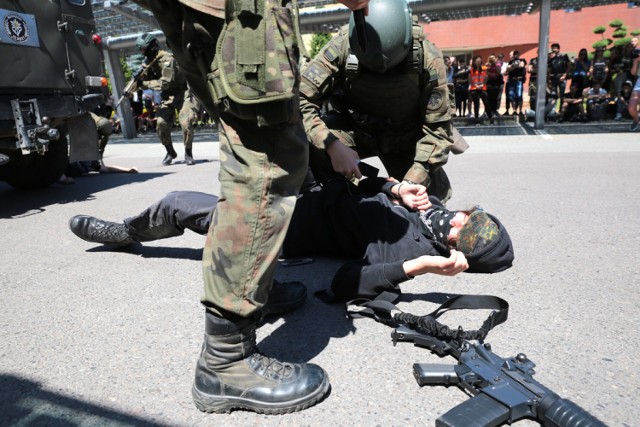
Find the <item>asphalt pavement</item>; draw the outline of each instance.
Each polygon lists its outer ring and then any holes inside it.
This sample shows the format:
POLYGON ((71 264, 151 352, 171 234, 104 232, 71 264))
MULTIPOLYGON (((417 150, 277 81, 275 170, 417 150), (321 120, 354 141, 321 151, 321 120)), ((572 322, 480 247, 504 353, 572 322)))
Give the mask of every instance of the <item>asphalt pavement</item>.
MULTIPOLYGON (((241 411, 218 415, 200 413, 192 404, 190 390, 203 336, 201 254, 205 238, 194 233, 116 251, 78 239, 67 229, 70 216, 86 213, 116 222, 136 213, 173 190, 219 191, 217 134, 200 130, 193 151, 198 164, 188 167, 182 162, 183 148, 177 143, 178 161, 169 167, 160 165, 165 152, 154 135, 128 142, 115 137, 107 148, 106 164, 138 167, 139 174, 104 174, 77 178, 75 185, 55 185, 43 190, 20 192, 0 182, 0 338, 0 425, 26 426, 432 426, 438 416, 469 398, 457 387, 419 387, 411 374, 413 363, 455 363, 452 357, 441 359, 422 348, 406 343, 391 344, 390 328, 368 319, 348 320, 342 306, 328 305, 315 298, 313 292, 326 288, 342 260, 317 258, 309 265, 277 268, 278 279, 304 281, 310 293, 304 308, 283 317, 270 319, 258 332, 259 344, 264 353, 289 361, 318 363, 329 373, 333 390, 322 403, 298 413, 274 417, 241 411)), ((577 131, 537 132, 531 135, 468 135, 469 151, 450 158, 446 168, 455 192, 448 208, 467 208, 478 204, 501 219, 513 239, 516 258, 513 268, 495 275, 463 274, 456 277, 422 276, 404 284, 400 309, 425 315, 451 294, 491 294, 510 302, 509 319, 487 336, 495 353, 506 357, 524 353, 537 364, 535 379, 612 426, 637 426, 640 418, 640 371, 638 367, 640 269, 636 258, 640 243, 640 134, 627 132, 585 133, 577 131)), ((441 319, 453 327, 477 328, 489 313, 473 311, 447 314, 441 319)), ((518 426, 538 425, 523 420, 518 426)))

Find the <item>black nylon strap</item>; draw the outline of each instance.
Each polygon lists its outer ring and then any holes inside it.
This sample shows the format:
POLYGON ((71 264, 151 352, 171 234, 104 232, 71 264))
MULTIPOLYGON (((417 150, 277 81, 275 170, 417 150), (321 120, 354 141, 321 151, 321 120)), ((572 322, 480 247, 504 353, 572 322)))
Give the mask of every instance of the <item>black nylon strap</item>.
POLYGON ((427 334, 438 338, 449 339, 484 340, 490 330, 506 321, 508 316, 508 302, 498 297, 487 295, 458 295, 449 299, 434 311, 426 316, 418 316, 400 311, 393 303, 398 299, 398 294, 384 293, 374 300, 361 299, 349 301, 347 305, 347 311, 350 317, 355 318, 369 317, 379 322, 392 326, 397 326, 401 324, 405 324, 427 334), (460 327, 453 329, 435 320, 450 310, 459 310, 461 309, 488 309, 493 310, 478 330, 470 330, 466 331, 460 327))

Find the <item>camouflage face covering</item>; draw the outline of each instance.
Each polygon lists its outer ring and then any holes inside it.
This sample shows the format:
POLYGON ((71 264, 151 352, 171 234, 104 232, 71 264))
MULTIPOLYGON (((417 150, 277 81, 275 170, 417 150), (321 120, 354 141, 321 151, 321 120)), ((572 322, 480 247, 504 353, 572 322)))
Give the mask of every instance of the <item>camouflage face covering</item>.
POLYGON ((457 249, 465 254, 471 254, 478 248, 484 247, 493 240, 499 237, 499 230, 497 224, 484 212, 480 210, 472 213, 464 227, 459 232, 457 244, 457 249))

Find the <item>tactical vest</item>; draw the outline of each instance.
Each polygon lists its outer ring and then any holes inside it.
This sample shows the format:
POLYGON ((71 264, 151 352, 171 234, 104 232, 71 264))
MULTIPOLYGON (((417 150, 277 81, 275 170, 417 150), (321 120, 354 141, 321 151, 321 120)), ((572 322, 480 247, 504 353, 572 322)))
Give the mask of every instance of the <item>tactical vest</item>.
POLYGON ((230 0, 225 3, 225 25, 216 45, 216 54, 208 78, 208 89, 215 103, 224 110, 245 120, 255 120, 260 127, 299 121, 298 93, 299 81, 299 71, 297 65, 300 58, 300 51, 304 49, 298 25, 298 11, 297 0, 291 0, 291 7, 286 7, 287 1, 267 0, 230 0))
POLYGON ((391 127, 399 127, 407 123, 421 123, 420 116, 424 110, 419 105, 427 76, 425 70, 425 54, 423 46, 424 35, 421 25, 412 25, 412 46, 404 61, 391 70, 381 74, 370 71, 360 66, 357 57, 350 50, 346 65, 344 90, 349 103, 349 108, 358 112, 360 117, 369 116, 373 119, 380 117, 386 118, 391 127))

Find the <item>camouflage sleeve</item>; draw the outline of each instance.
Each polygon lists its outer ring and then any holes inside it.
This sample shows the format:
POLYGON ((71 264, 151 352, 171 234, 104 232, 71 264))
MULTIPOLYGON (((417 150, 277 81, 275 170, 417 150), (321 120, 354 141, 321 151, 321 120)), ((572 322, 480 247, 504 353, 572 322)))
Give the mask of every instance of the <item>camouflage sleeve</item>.
POLYGON ((168 54, 158 53, 163 55, 158 61, 158 65, 161 71, 154 76, 154 79, 146 80, 142 83, 144 88, 154 90, 165 91, 170 88, 177 73, 177 65, 172 55, 168 54))
POLYGON ((425 55, 425 74, 429 80, 425 85, 422 96, 425 113, 422 127, 423 137, 416 143, 416 152, 413 165, 405 175, 404 180, 421 183, 428 187, 430 181, 429 172, 443 166, 447 162, 450 148, 453 143, 451 118, 452 108, 452 99, 446 77, 446 69, 442 55, 439 49, 426 40, 423 44, 425 55))
POLYGON ((343 31, 340 31, 337 36, 331 39, 318 53, 313 59, 305 64, 301 70, 300 97, 300 107, 303 118, 303 124, 308 138, 315 147, 324 150, 328 144, 338 139, 328 128, 320 116, 320 111, 324 102, 328 99, 337 84, 343 77, 343 69, 348 51, 348 39, 343 31))

